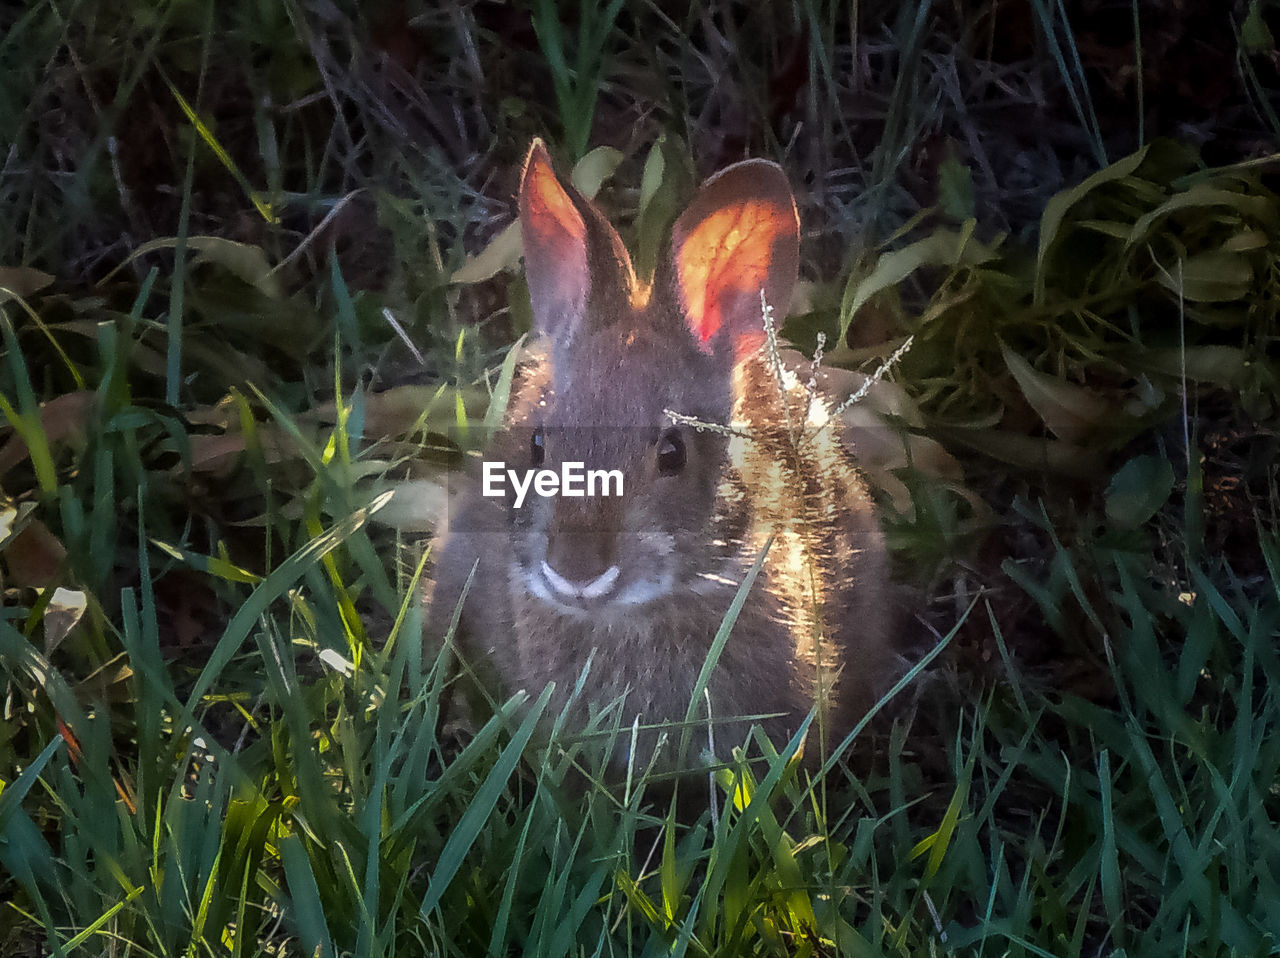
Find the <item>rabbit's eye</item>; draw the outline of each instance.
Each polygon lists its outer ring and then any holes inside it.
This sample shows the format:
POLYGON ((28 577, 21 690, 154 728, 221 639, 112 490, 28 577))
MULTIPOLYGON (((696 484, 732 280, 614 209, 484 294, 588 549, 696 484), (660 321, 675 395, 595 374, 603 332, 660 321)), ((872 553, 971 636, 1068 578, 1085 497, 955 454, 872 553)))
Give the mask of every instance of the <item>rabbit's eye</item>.
POLYGON ((663 431, 657 443, 657 461, 660 474, 665 475, 673 475, 681 471, 686 463, 686 450, 682 435, 678 429, 670 428, 663 431))
POLYGON ((545 457, 545 440, 543 431, 540 427, 531 434, 530 457, 532 465, 536 467, 543 465, 545 457))

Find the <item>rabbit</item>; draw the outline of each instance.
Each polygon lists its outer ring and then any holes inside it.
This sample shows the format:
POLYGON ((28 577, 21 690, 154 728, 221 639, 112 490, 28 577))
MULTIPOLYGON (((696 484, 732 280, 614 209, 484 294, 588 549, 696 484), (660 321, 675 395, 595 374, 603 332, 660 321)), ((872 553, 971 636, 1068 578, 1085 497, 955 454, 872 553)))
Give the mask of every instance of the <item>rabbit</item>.
POLYGON ((772 543, 693 714, 706 721, 720 757, 745 741, 752 718, 781 749, 817 703, 828 743, 839 741, 893 678, 888 562, 875 507, 834 427, 821 428, 829 407, 770 358, 761 300, 784 312, 798 275, 800 219, 782 168, 762 159, 736 163, 707 180, 672 227, 669 247, 648 287, 638 283, 622 239, 594 204, 557 177, 543 143, 532 143, 519 187, 519 214, 533 322, 545 355, 521 371, 504 426, 485 458, 518 471, 576 463, 622 475, 622 494, 586 496, 486 495, 476 477, 452 513, 435 567, 430 632, 444 634, 475 568, 458 620, 456 647, 496 695, 556 685, 546 716, 559 716, 592 661, 568 718, 580 730, 591 712, 622 698, 622 729, 609 760, 618 767, 649 762, 674 770, 678 762, 670 729, 662 749, 654 725, 683 722, 708 651, 741 585, 767 544, 772 543), (732 430, 704 429, 667 411, 732 430), (644 729, 632 751, 631 724, 636 718, 644 729))

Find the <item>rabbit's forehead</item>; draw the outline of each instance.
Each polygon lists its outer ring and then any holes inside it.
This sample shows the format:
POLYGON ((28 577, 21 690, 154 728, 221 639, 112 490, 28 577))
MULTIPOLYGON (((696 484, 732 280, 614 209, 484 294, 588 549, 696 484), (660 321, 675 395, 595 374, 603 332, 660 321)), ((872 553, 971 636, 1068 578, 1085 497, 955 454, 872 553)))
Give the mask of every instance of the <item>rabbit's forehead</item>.
POLYGON ((585 332, 569 347, 568 354, 558 356, 551 377, 556 417, 562 424, 611 422, 618 425, 666 425, 665 409, 682 412, 694 407, 701 411, 715 411, 726 402, 730 385, 729 376, 711 358, 654 330, 620 324, 610 329, 585 332))

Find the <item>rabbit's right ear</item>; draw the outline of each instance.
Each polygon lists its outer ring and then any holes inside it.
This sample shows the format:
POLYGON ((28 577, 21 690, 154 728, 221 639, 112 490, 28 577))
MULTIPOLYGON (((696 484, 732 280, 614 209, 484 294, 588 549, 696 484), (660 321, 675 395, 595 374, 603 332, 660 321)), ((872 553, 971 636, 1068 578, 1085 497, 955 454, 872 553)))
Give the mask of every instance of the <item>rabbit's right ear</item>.
POLYGON ((786 313, 797 277, 799 258, 799 221, 795 202, 784 171, 772 162, 756 159, 733 164, 708 180, 672 227, 672 259, 674 286, 687 326, 701 350, 710 353, 721 343, 729 345, 738 357, 749 354, 765 340, 761 310, 761 294, 776 311, 780 322, 786 313))
POLYGON ((587 225, 573 200, 557 178, 545 147, 540 139, 534 139, 525 163, 519 193, 519 208, 526 273, 536 329, 554 340, 567 341, 585 312, 590 283, 587 225))

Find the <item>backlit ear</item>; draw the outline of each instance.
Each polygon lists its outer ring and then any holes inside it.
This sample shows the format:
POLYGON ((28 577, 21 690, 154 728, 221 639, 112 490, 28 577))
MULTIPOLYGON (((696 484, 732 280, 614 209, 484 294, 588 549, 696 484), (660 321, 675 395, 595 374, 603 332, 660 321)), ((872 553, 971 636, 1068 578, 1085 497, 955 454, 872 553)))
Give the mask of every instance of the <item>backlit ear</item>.
POLYGON ((582 215, 554 173, 549 156, 541 140, 535 138, 525 162, 519 194, 520 221, 527 280, 530 292, 535 328, 554 339, 568 339, 585 312, 590 283, 587 228, 582 215))
POLYGON ((799 251, 799 221, 793 196, 782 169, 769 161, 749 160, 729 167, 708 180, 673 226, 673 262, 676 290, 688 327, 703 350, 711 353, 717 342, 729 341, 738 357, 756 350, 765 338, 759 297, 762 289, 779 325, 785 316, 798 271, 799 251))

